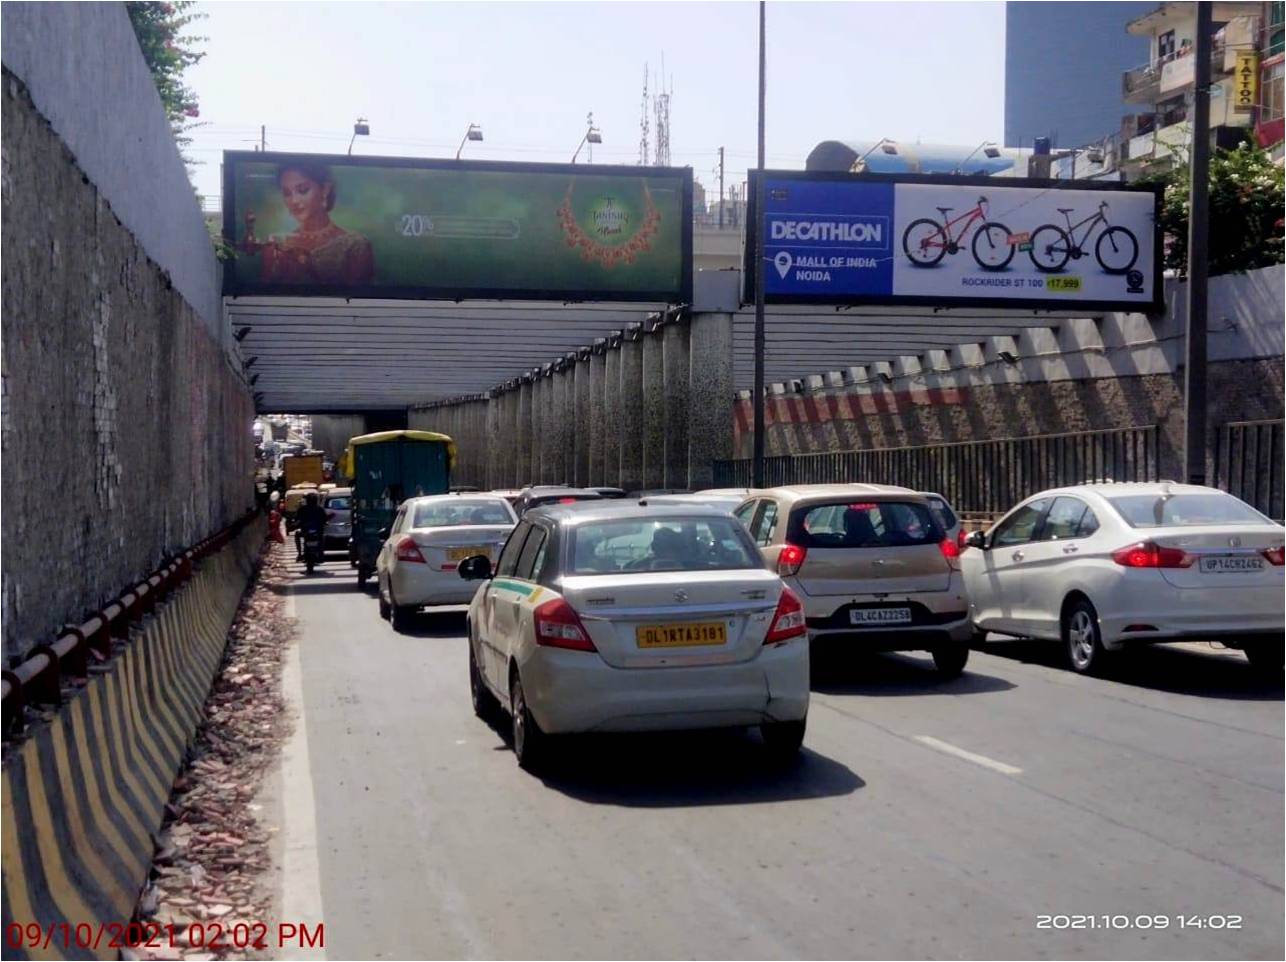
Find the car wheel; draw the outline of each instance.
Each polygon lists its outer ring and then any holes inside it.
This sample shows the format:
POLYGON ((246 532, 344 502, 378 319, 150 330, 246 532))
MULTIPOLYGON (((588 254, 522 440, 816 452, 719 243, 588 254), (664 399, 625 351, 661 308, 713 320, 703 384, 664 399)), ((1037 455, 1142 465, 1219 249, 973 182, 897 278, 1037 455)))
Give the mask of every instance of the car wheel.
POLYGON ((383 591, 380 587, 377 578, 377 591, 379 602, 379 614, 381 619, 388 620, 391 616, 391 606, 385 598, 383 591))
POLYGON ((411 618, 415 610, 413 606, 398 605, 392 594, 390 585, 389 596, 390 622, 394 632, 403 633, 409 631, 411 618))
POLYGON ((966 644, 953 644, 938 647, 932 650, 932 655, 938 674, 945 679, 952 679, 961 675, 968 661, 970 650, 966 644))
POLYGON ((1069 606, 1063 617, 1062 632, 1071 669, 1079 673, 1088 674, 1100 669, 1107 655, 1102 645, 1096 610, 1088 600, 1080 599, 1069 606))
POLYGON ((493 695, 486 686, 477 663, 472 639, 470 639, 469 646, 468 663, 471 700, 475 715, 481 719, 488 722, 495 716, 498 705, 493 695))
POLYGON ((760 725, 760 732, 769 753, 775 761, 785 762, 795 758, 801 750, 806 728, 806 719, 788 721, 766 722, 760 725))
POLYGON ((520 766, 530 772, 536 771, 541 763, 546 749, 547 736, 539 727, 531 713, 526 701, 520 677, 515 670, 511 683, 511 713, 513 748, 520 766))
POLYGON ((1285 649, 1281 640, 1272 640, 1268 641, 1245 643, 1244 652, 1252 667, 1261 673, 1270 676, 1279 676, 1283 669, 1285 649))

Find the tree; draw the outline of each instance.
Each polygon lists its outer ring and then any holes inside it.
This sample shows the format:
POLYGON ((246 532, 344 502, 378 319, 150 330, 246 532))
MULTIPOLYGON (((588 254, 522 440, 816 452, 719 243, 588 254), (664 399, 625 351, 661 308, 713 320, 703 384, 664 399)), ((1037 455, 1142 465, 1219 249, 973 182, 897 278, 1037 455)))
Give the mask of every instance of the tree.
MULTIPOLYGON (((185 71, 204 57, 206 53, 196 51, 193 46, 207 38, 182 34, 186 27, 207 15, 190 10, 196 5, 190 0, 176 0, 176 2, 129 2, 125 4, 144 59, 151 72, 176 141, 181 151, 192 141, 186 132, 198 125, 199 107, 195 92, 182 82, 185 71)), ((191 167, 193 162, 185 156, 185 162, 191 167)))
MULTIPOLYGON (((1247 270, 1284 262, 1283 227, 1283 168, 1274 164, 1265 151, 1247 142, 1234 149, 1216 151, 1210 158, 1209 195, 1210 234, 1209 253, 1209 274, 1214 275, 1247 270)), ((1165 238, 1164 266, 1184 275, 1187 269, 1188 229, 1191 171, 1186 159, 1168 172, 1141 178, 1141 183, 1160 183, 1164 189, 1161 223, 1165 238)))

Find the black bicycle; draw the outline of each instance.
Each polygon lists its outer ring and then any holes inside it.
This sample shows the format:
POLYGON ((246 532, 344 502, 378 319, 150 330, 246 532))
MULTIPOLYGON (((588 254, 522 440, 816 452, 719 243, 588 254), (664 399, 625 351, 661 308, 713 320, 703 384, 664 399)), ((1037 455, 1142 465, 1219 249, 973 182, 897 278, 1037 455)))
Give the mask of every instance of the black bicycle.
POLYGON ((1107 220, 1108 204, 1103 201, 1095 214, 1073 225, 1070 216, 1075 208, 1057 208, 1067 221, 1067 229, 1051 224, 1043 225, 1031 233, 1029 256, 1038 270, 1048 273, 1060 272, 1070 260, 1090 255, 1087 245, 1091 235, 1100 224, 1106 228, 1099 236, 1094 246, 1094 256, 1103 270, 1109 274, 1124 274, 1134 265, 1139 253, 1138 239, 1125 227, 1110 225, 1107 220), (1084 231, 1078 239, 1076 234, 1082 227, 1084 231))

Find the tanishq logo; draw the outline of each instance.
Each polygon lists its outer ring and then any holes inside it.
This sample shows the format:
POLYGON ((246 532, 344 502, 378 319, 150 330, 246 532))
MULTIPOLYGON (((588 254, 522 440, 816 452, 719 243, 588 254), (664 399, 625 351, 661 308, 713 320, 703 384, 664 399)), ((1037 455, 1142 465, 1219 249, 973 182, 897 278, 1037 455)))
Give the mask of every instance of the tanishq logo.
POLYGON ((616 206, 615 198, 608 197, 603 199, 593 208, 592 217, 596 233, 602 236, 609 236, 621 234, 630 223, 630 213, 616 206))

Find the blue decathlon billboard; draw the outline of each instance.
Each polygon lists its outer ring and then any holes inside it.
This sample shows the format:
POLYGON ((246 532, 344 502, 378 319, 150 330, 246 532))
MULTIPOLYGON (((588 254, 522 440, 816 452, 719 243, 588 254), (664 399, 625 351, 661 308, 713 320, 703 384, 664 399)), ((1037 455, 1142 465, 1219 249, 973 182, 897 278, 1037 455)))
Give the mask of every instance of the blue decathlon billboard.
POLYGON ((747 236, 746 300, 753 299, 755 266, 763 267, 765 300, 771 303, 896 304, 953 307, 983 306, 1050 309, 1159 310, 1162 306, 1158 188, 1108 184, 932 175, 764 172, 764 256, 762 265, 755 265, 753 252, 759 220, 755 206, 757 172, 750 171, 751 197, 747 236))

